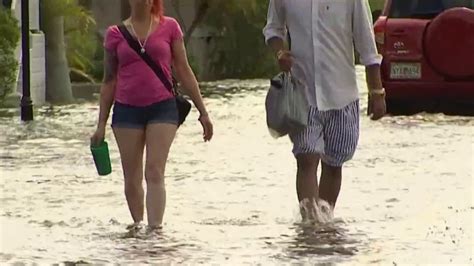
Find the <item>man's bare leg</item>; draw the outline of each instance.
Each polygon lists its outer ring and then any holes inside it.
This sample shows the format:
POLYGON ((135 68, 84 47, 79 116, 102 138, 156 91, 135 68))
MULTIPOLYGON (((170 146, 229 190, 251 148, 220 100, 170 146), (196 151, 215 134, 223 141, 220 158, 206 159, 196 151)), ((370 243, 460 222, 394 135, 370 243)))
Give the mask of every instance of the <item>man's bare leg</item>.
POLYGON ((318 190, 317 171, 320 158, 318 155, 312 154, 302 154, 297 156, 297 183, 296 181, 298 199, 301 205, 305 205, 301 209, 301 213, 303 220, 307 218, 317 218, 311 215, 316 212, 315 207, 317 207, 312 204, 317 201, 318 197, 318 190), (310 214, 306 213, 308 211, 312 212, 310 214))
POLYGON ((323 162, 322 165, 322 172, 319 189, 319 195, 320 199, 327 201, 333 209, 335 207, 339 194, 341 186, 342 180, 342 167, 336 167, 328 165, 323 162))

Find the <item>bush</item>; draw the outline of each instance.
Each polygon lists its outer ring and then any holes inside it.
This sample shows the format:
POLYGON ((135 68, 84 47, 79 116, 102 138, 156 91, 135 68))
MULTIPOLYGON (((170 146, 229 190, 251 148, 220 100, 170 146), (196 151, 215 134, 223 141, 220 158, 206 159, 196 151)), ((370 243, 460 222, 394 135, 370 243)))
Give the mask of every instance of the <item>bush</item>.
POLYGON ((232 5, 230 0, 224 7, 216 5, 211 5, 211 8, 204 23, 212 28, 216 29, 220 37, 217 37, 211 62, 211 69, 217 78, 242 78, 240 79, 270 77, 278 72, 273 54, 269 48, 265 45, 262 30, 266 22, 266 16, 268 5, 267 1, 251 1, 252 4, 240 5, 232 5))
MULTIPOLYGON (((279 70, 276 67, 274 55, 271 51, 264 43, 262 34, 262 30, 265 25, 268 5, 268 1, 255 1, 251 0, 244 3, 239 3, 244 0, 237 1, 210 1, 210 10, 205 19, 204 24, 210 27, 218 32, 211 60, 211 69, 217 78, 260 78, 272 76, 279 70)), ((369 0, 372 11, 376 10, 380 10, 384 7, 385 0, 369 0)))
POLYGON ((0 7, 0 101, 3 100, 6 95, 13 91, 15 86, 18 63, 15 57, 15 49, 19 41, 20 35, 19 29, 18 22, 13 16, 10 11, 0 7))
POLYGON ((381 10, 383 9, 385 4, 385 0, 369 0, 369 5, 370 3, 371 9, 372 11, 381 10))
POLYGON ((81 6, 76 6, 76 10, 73 16, 69 16, 65 17, 65 30, 66 54, 69 66, 71 70, 71 81, 91 81, 100 80, 101 77, 102 63, 97 64, 97 59, 101 51, 101 44, 98 40, 97 35, 97 28, 91 13, 81 6))
POLYGON ((41 0, 42 8, 42 22, 44 26, 55 17, 64 17, 64 41, 66 45, 66 56, 70 70, 71 81, 94 81, 96 78, 96 72, 100 71, 95 61, 97 54, 98 43, 96 33, 96 24, 91 12, 83 6, 79 4, 77 0, 41 0))

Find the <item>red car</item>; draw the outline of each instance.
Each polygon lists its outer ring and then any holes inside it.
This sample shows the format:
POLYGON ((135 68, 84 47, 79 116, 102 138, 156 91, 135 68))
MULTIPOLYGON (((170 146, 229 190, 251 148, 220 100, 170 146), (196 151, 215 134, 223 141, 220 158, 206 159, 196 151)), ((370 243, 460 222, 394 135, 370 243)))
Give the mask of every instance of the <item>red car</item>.
POLYGON ((407 108, 420 107, 425 103, 437 105, 453 101, 457 105, 465 103, 474 107, 474 0, 387 0, 381 15, 374 24, 375 37, 379 51, 384 57, 382 65, 382 79, 387 95, 387 107, 389 113, 405 112, 407 108))

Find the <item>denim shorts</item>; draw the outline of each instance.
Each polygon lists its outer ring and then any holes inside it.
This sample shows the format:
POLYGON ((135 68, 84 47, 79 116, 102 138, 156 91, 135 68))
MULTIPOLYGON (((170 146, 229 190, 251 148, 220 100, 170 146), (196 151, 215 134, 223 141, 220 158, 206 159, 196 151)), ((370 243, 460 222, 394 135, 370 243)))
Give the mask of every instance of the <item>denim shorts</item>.
POLYGON ((144 129, 149 124, 158 123, 178 125, 179 117, 175 98, 171 98, 171 99, 141 107, 124 104, 117 102, 114 105, 112 119, 112 127, 121 128, 131 128, 144 129))

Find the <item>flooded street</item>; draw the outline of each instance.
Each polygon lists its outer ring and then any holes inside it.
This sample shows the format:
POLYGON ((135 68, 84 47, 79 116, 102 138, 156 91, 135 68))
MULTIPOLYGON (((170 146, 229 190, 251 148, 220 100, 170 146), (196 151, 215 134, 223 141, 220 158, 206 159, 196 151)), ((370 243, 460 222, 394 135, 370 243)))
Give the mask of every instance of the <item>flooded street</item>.
MULTIPOLYGON (((50 263, 73 262, 102 263, 172 263, 228 265, 300 263, 357 264, 374 263, 396 265, 403 263, 473 264, 474 243, 473 230, 474 200, 473 194, 474 136, 474 118, 424 114, 408 117, 386 118, 380 122, 372 122, 366 116, 366 99, 362 98, 361 140, 356 156, 345 168, 341 194, 335 214, 336 219, 330 227, 310 227, 300 225, 295 185, 296 164, 291 153, 291 144, 287 138, 272 139, 266 128, 264 102, 268 80, 255 81, 227 81, 205 84, 206 100, 215 123, 215 138, 210 144, 203 143, 195 109, 180 131, 170 154, 166 180, 168 197, 163 235, 140 238, 124 238, 125 228, 131 221, 122 188, 123 183, 118 151, 110 129, 107 133, 114 171, 111 176, 97 177, 90 153, 88 143, 96 121, 99 107, 94 103, 39 109, 33 123, 23 126, 17 117, 4 111, 0 120, 0 203, 0 263, 50 263)), ((361 95, 365 95, 364 71, 359 67, 361 95)))

